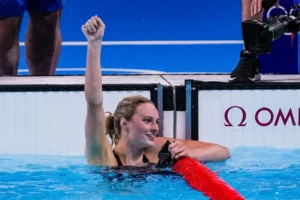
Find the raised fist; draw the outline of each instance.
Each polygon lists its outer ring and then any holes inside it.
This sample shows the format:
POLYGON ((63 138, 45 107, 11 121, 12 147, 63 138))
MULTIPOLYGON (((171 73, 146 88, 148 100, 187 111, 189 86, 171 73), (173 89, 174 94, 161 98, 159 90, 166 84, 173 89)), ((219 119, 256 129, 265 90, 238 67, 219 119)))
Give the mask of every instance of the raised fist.
POLYGON ((89 42, 97 41, 101 41, 104 35, 105 25, 99 17, 95 16, 91 17, 83 26, 82 24, 82 31, 86 37, 89 42))

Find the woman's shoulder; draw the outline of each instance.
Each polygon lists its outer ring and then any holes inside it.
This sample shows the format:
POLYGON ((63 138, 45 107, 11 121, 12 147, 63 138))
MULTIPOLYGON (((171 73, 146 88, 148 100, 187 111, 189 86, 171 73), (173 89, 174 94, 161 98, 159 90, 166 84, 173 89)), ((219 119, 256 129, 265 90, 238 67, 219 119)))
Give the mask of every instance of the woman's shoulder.
POLYGON ((146 148, 144 152, 148 159, 151 163, 158 163, 159 159, 158 157, 158 153, 159 153, 163 145, 168 141, 172 142, 174 139, 166 137, 156 137, 154 141, 154 146, 153 146, 146 148))

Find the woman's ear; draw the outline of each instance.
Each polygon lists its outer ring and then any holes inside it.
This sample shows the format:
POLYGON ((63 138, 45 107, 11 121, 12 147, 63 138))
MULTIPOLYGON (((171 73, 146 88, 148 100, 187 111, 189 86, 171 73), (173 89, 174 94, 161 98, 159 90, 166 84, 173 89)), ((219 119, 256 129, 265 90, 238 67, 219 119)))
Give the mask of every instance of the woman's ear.
POLYGON ((123 117, 121 117, 120 120, 120 124, 121 128, 128 129, 128 121, 123 117))

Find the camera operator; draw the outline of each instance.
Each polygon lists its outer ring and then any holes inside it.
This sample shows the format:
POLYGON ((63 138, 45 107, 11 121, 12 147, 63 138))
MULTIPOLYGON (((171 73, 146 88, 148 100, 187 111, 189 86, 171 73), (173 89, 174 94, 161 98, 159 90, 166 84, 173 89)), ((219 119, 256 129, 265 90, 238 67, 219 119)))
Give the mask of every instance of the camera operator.
MULTIPOLYGON (((260 70, 260 65, 258 59, 257 54, 250 53, 243 49, 240 53, 240 59, 237 65, 231 73, 230 76, 230 82, 251 82, 258 81, 261 79, 260 70)), ((262 21, 263 14, 264 10, 262 3, 262 0, 242 0, 242 21, 249 20, 255 20, 262 21)), ((279 7, 279 0, 277 0, 275 4, 276 7, 279 7)))

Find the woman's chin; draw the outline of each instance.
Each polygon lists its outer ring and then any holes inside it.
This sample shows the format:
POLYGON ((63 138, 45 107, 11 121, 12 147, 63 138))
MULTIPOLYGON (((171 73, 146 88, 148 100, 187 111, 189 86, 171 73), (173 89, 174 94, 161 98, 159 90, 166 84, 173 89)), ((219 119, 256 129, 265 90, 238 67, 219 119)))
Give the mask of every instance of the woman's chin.
POLYGON ((145 144, 146 147, 144 148, 148 148, 154 146, 154 140, 147 140, 145 144))

